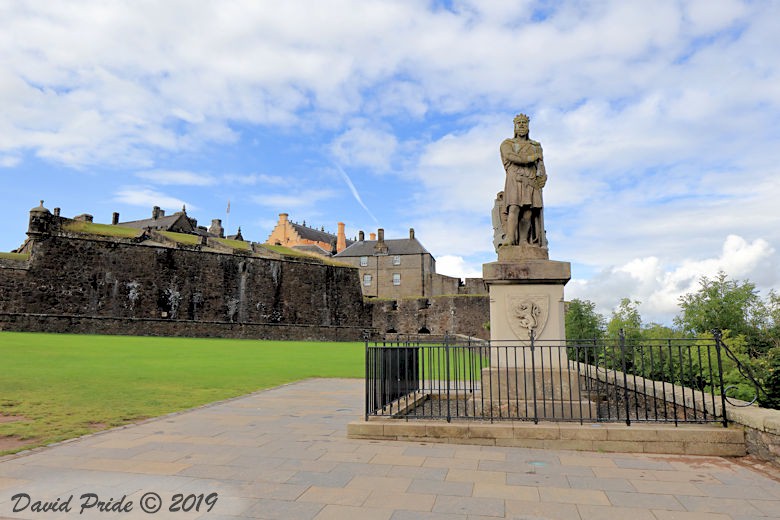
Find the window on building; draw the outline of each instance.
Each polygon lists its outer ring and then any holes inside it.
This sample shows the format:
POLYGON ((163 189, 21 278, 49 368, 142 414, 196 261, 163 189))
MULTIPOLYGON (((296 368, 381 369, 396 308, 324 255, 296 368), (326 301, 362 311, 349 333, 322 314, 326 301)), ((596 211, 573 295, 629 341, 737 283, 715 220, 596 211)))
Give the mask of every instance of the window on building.
POLYGON ((393 276, 393 285, 395 285, 397 286, 401 284, 401 275, 398 273, 394 273, 393 276))
POLYGON ((373 277, 369 274, 365 274, 363 277, 363 282, 364 286, 371 286, 372 278, 373 277))
POLYGON ((365 267, 368 266, 368 257, 366 256, 361 256, 360 259, 360 265, 361 267, 365 267))
POLYGON ((394 256, 393 257, 393 265, 400 265, 401 263, 401 257, 400 255, 396 255, 394 256))

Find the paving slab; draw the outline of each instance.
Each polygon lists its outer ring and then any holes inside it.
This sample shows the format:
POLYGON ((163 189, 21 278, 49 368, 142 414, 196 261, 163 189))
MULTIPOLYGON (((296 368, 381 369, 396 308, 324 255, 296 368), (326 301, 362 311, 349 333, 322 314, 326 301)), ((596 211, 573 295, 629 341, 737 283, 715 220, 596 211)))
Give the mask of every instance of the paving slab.
POLYGON ((240 518, 321 520, 335 518, 414 520, 555 519, 715 519, 780 518, 780 483, 768 474, 737 459, 707 456, 582 452, 514 447, 449 444, 438 438, 437 442, 347 439, 347 423, 358 420, 363 409, 362 380, 311 379, 134 425, 96 434, 70 442, 0 459, 0 518, 25 519, 127 518, 234 519, 240 518), (131 507, 127 513, 98 511, 98 500, 104 508, 131 507), (62 512, 37 512, 48 503, 58 504, 62 512))

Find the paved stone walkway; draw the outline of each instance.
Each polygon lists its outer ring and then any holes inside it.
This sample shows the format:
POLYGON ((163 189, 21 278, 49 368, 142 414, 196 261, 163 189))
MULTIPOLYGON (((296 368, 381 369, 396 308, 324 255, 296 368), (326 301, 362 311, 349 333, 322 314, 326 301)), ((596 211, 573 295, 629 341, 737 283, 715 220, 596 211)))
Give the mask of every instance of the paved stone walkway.
POLYGON ((97 435, 0 461, 0 518, 201 518, 213 520, 243 518, 283 519, 482 520, 501 518, 518 519, 738 520, 780 518, 780 482, 726 458, 614 454, 346 439, 346 424, 362 414, 362 382, 353 380, 307 380, 196 410, 97 435), (33 512, 35 501, 68 504, 70 512, 33 512), (150 491, 158 494, 163 507, 156 515, 142 512, 141 505, 152 508, 158 503, 150 491), (98 511, 96 505, 79 514, 82 502, 90 503, 104 501, 109 512, 98 511), (176 497, 187 512, 169 510, 176 497), (129 507, 129 513, 110 513, 111 507, 129 507), (28 499, 10 497, 26 492, 30 505, 18 512, 28 499))

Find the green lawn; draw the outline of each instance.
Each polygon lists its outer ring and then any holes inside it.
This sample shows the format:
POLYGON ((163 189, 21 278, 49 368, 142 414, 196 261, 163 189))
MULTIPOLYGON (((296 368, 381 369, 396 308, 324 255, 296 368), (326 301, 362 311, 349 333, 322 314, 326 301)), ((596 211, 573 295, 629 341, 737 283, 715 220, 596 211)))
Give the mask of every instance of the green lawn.
MULTIPOLYGON (((0 415, 24 416, 24 421, 0 422, 0 438, 9 436, 35 440, 29 447, 46 444, 114 426, 164 414, 310 377, 337 377, 360 378, 364 372, 364 348, 362 343, 287 342, 248 340, 138 337, 48 334, 0 332, 0 415)), ((0 454, 14 452, 0 449, 0 454)))

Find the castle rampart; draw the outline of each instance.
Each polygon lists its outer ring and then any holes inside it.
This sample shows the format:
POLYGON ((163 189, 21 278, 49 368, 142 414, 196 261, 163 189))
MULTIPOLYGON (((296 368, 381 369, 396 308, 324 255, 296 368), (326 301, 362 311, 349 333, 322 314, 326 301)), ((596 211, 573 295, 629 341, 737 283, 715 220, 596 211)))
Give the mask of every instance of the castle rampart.
POLYGON ((371 325, 371 311, 363 302, 356 269, 301 260, 259 258, 249 253, 237 254, 133 243, 130 239, 51 234, 40 234, 26 244, 29 257, 0 262, 0 329, 55 332, 240 337, 283 339, 304 339, 357 340, 371 325))

